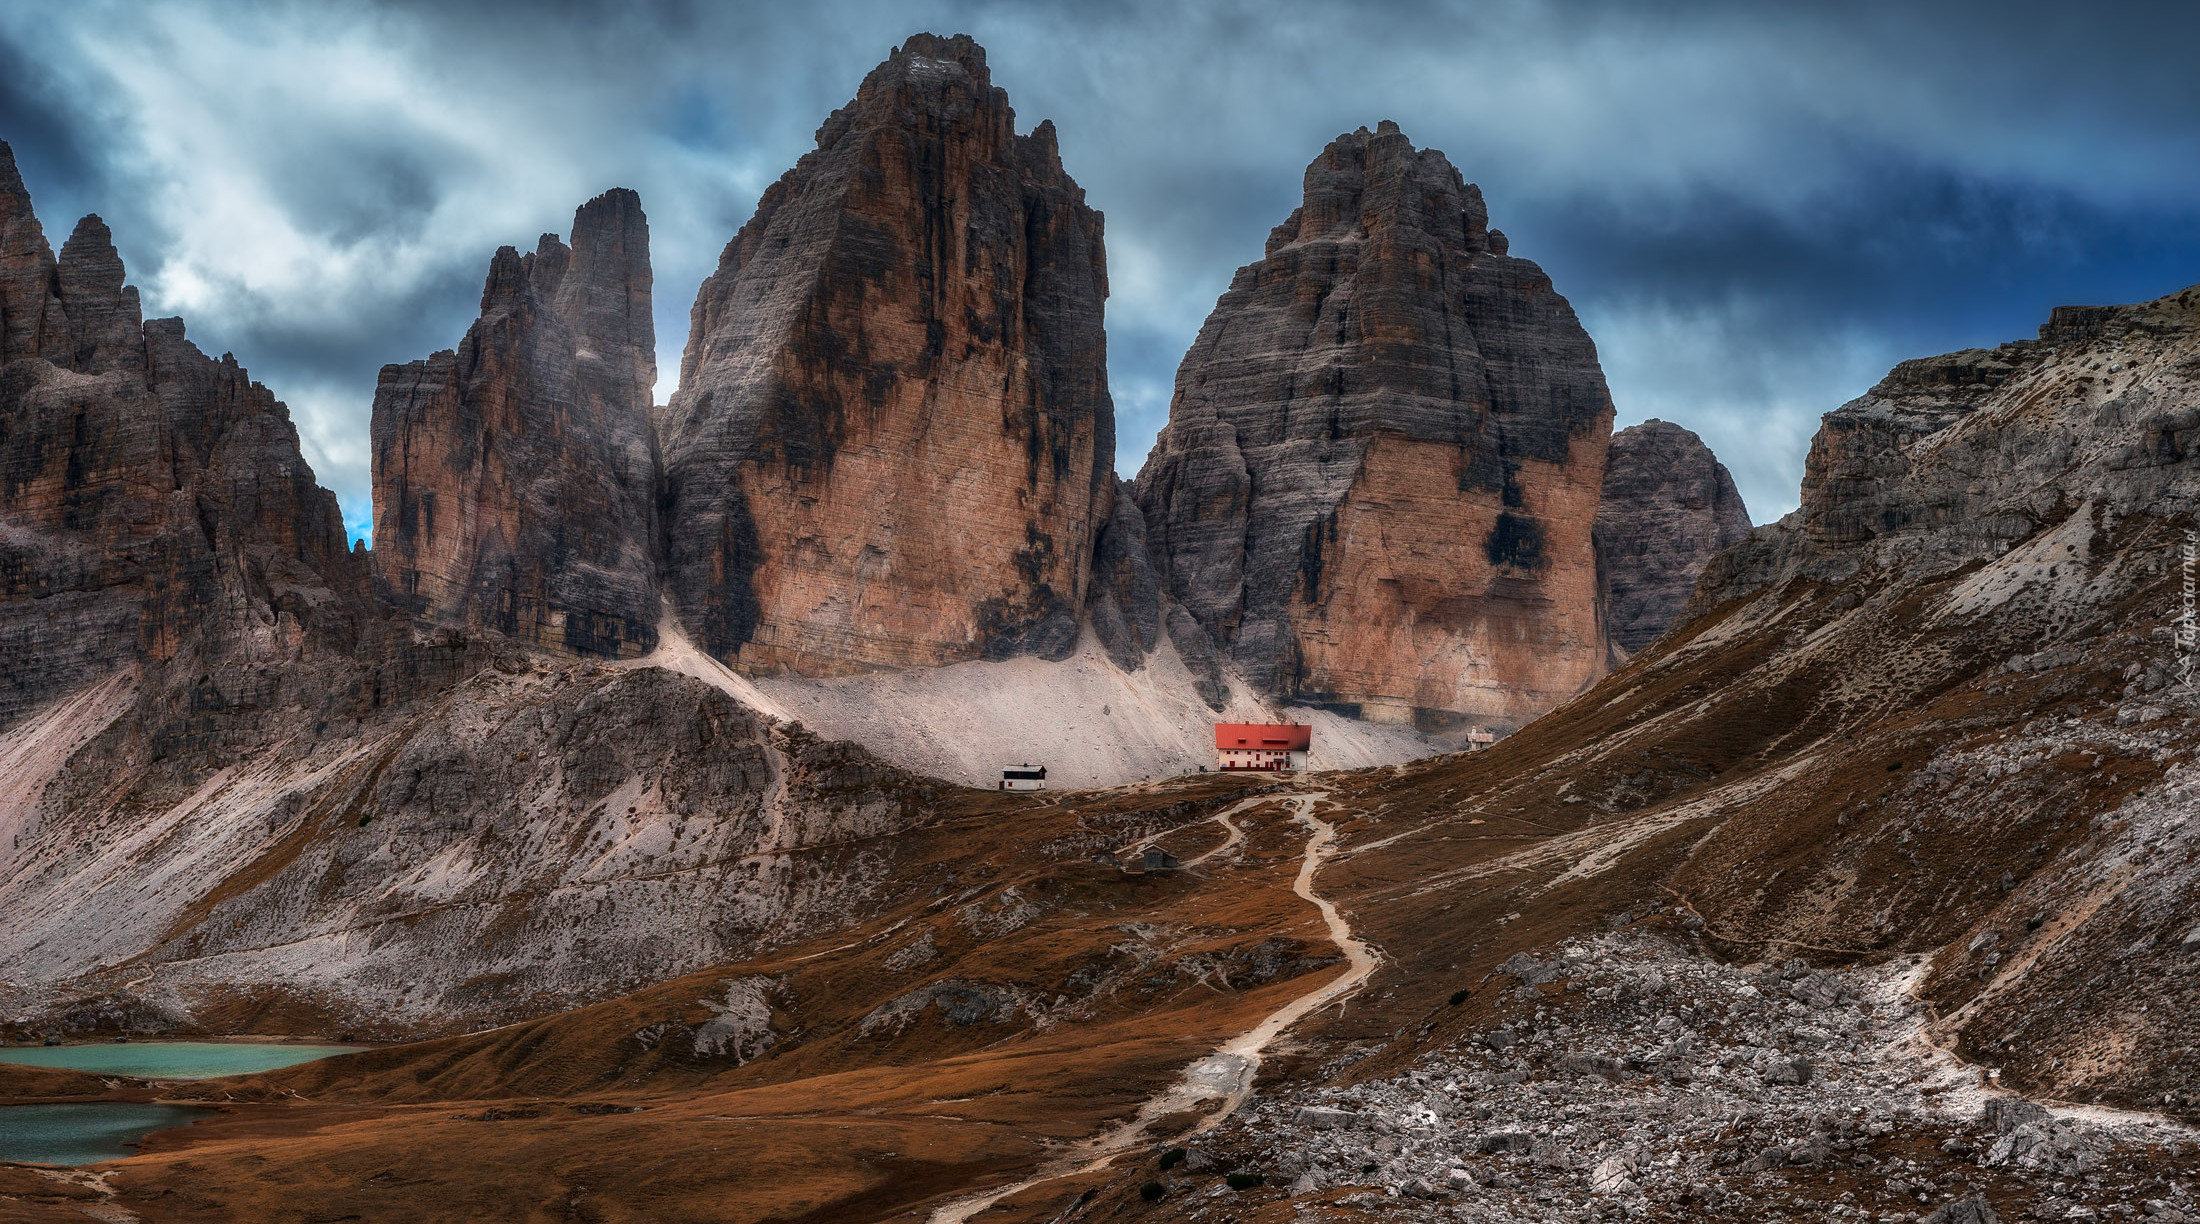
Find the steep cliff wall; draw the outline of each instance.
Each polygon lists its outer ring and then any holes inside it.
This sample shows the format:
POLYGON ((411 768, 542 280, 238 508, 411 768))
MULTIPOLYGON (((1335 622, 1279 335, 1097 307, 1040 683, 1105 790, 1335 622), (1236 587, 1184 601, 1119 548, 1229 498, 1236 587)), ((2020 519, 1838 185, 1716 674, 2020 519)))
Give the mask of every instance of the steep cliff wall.
POLYGON ((1051 124, 1018 136, 1005 94, 991 85, 983 51, 966 37, 917 36, 892 55, 818 131, 818 147, 768 191, 697 296, 679 390, 659 425, 665 458, 669 584, 689 633, 716 657, 749 668, 823 674, 1034 653, 1058 659, 1074 646, 1096 530, 1106 512, 1114 444, 1101 316, 1106 284, 1100 218, 1062 168, 1051 124))
POLYGON ((1612 642, 1628 652, 1640 650, 1666 631, 1686 604, 1702 571, 1713 555, 1747 537, 1752 522, 1728 471, 1695 433, 1677 425, 1654 419, 1613 434, 1595 526, 1596 555, 1604 587, 1607 623, 1612 642))
POLYGON ((335 497, 316 484, 285 408, 228 356, 211 360, 186 340, 181 319, 144 321, 106 226, 95 215, 82 219, 56 260, 6 145, 0 143, 0 660, 0 729, 39 705, 120 668, 191 654, 202 666, 180 718, 258 703, 303 657, 349 650, 368 607, 364 558, 349 551, 335 497))
POLYGON ((381 590, 392 602, 436 623, 490 628, 537 645, 590 656, 644 654, 655 642, 659 605, 653 556, 657 458, 649 417, 656 374, 647 222, 633 191, 607 192, 576 210, 571 247, 546 233, 531 255, 502 247, 491 262, 478 318, 457 349, 382 370, 374 401, 372 427, 376 571, 381 590))
POLYGON ((1517 726, 1600 676, 1605 655, 1591 539, 1613 409, 1591 343, 1566 302, 1534 263, 1511 257, 1480 196, 1436 150, 1418 150, 1388 121, 1338 138, 1306 170, 1304 204, 1270 235, 1264 259, 1239 270, 1180 367, 1169 421, 1136 484, 1149 541, 1173 596, 1217 639, 1258 688, 1280 697, 1357 707, 1368 717, 1439 729, 1471 722, 1517 726))

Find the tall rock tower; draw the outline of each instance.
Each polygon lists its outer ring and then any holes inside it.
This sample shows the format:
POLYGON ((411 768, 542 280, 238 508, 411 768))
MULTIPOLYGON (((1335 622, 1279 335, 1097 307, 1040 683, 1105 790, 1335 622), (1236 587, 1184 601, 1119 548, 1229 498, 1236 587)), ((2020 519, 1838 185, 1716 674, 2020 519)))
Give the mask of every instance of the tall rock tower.
POLYGON ((546 233, 530 255, 505 246, 491 260, 479 316, 458 348, 381 371, 371 419, 376 572, 385 597, 430 621, 489 628, 543 646, 585 655, 631 656, 654 647, 660 608, 652 557, 657 461, 650 425, 651 396, 656 377, 647 222, 635 192, 617 188, 576 210, 571 247, 546 233))
POLYGON ((679 390, 658 422, 665 463, 668 583, 688 632, 715 657, 746 667, 814 675, 1032 653, 1063 658, 1075 644, 1097 527, 1111 509, 1113 432, 1102 321, 1106 284, 1101 218, 1062 168, 1051 123, 1019 136, 1004 92, 992 86, 983 50, 967 37, 917 36, 889 56, 818 132, 817 147, 767 192, 696 297, 679 390))
POLYGON ((1441 731, 1475 723, 1515 726, 1584 688, 1606 669, 1592 536, 1613 410, 1593 345, 1567 303, 1536 264, 1510 256, 1503 233, 1488 228, 1484 199, 1437 150, 1419 150, 1389 121, 1339 137, 1306 170, 1303 205, 1269 235, 1264 259, 1239 270, 1181 365, 1167 425, 1136 484, 1150 546, 1174 596, 1227 650, 1250 681, 1278 699, 1355 707, 1363 716, 1441 731))

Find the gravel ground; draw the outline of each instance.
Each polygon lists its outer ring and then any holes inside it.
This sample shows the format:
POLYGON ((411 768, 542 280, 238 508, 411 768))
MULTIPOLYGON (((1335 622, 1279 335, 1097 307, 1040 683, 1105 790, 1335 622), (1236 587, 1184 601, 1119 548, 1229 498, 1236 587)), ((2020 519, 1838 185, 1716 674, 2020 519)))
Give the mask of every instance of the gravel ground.
POLYGON ((1261 1101, 1202 1139, 1158 1177, 1162 1203, 1183 1219, 1264 1219, 1288 1195, 1301 1219, 1350 1219, 1365 1215, 1479 1221, 1665 1219, 1921 1221, 1962 1224, 2001 1219, 2200 1219, 2200 1162, 2194 1132, 2166 1117, 2039 1104, 1995 1090, 1992 1073, 1950 1059, 1926 1038, 1927 1012, 1908 992, 1923 968, 1906 960, 1867 970, 1813 970, 1803 964, 1732 966, 1690 953, 1648 924, 1513 957, 1459 1002, 1490 1009, 1490 1025, 1393 1078, 1356 1080, 1348 1053, 1312 1081, 1323 1086, 1261 1101), (1263 1186, 1233 1191, 1222 1178, 1231 1172, 1263 1176, 1263 1186))

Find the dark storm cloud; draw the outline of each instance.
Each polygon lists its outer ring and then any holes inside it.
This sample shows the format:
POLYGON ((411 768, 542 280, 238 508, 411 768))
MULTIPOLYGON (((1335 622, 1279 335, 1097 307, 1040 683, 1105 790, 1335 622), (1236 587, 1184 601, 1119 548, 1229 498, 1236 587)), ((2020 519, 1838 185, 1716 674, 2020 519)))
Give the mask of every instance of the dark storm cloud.
POLYGON ((810 146, 814 129, 891 47, 920 28, 977 35, 1025 127, 1054 118, 1069 169, 1108 217, 1111 366, 1127 475, 1164 421, 1174 366, 1216 296, 1296 203, 1302 167, 1335 134, 1391 117, 1482 185, 1516 252, 1543 262, 1596 336, 1624 421, 1657 414, 1700 430, 1729 462, 1760 520, 1789 508, 1815 417, 1868 386, 1897 358, 2026 336, 2054 303, 2151 297, 2200 278, 2200 84, 2187 61, 2200 16, 2192 5, 1628 3, 1015 3, 855 0, 806 6, 601 2, 336 6, 186 3, 0 12, 0 138, 13 141, 50 231, 65 233, 74 209, 105 213, 152 311, 184 314, 210 351, 232 350, 292 405, 316 467, 361 524, 367 511, 365 424, 376 368, 454 344, 474 309, 489 252, 567 227, 574 205, 613 184, 636 187, 651 215, 664 397, 670 393, 692 293, 762 190, 810 146))
POLYGON ((98 177, 98 156, 77 128, 63 91, 31 53, 8 38, 0 35, 0 139, 9 143, 22 173, 46 185, 52 195, 71 198, 87 194, 98 177))

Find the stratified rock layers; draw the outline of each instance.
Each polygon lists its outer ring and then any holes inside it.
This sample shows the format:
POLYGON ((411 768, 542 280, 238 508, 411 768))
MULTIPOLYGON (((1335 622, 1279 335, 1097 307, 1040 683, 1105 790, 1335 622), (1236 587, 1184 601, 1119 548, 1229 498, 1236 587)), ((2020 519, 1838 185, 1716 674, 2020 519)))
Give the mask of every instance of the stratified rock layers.
POLYGON ((349 552, 336 499, 316 484, 285 408, 228 356, 212 361, 186 340, 181 319, 141 321, 138 296, 100 218, 84 217, 56 260, 6 145, 0 143, 0 660, 0 729, 44 702, 131 664, 166 661, 191 648, 205 662, 172 733, 197 735, 218 711, 251 706, 316 645, 346 649, 366 606, 365 561, 349 552))
POLYGON ((1489 229, 1482 197, 1437 150, 1418 150, 1389 122, 1337 138, 1306 171, 1304 205, 1270 235, 1264 259, 1239 270, 1180 367, 1169 421, 1136 485, 1150 541, 1174 597, 1219 639, 1253 683, 1277 698, 1358 707, 1366 717, 1441 729, 1471 722, 1517 725, 1582 689, 1606 667, 1592 536, 1613 409, 1592 344, 1565 300, 1535 264, 1509 256, 1503 234, 1489 229))
POLYGON ((1061 658, 1074 646, 1098 522, 1107 513, 1114 441, 1101 315, 1106 286, 1101 220, 1062 168, 1050 123, 1019 137, 1004 93, 991 86, 983 51, 965 37, 918 36, 894 53, 820 129, 817 148, 768 191, 697 296, 679 390, 660 423, 666 473, 667 579, 688 632, 716 657, 746 667, 816 675, 1032 653, 1061 658))
POLYGON ((372 419, 376 569, 384 595, 430 621, 493 629, 538 645, 589 655, 639 655, 655 645, 659 605, 652 552, 657 460, 649 418, 656 374, 647 224, 636 193, 619 188, 588 202, 575 215, 572 247, 545 233, 532 255, 502 247, 491 262, 478 319, 456 350, 382 369, 372 419))
POLYGON ((1607 624, 1612 641, 1629 652, 1639 651, 1662 635, 1681 613, 1710 557, 1747 537, 1752 523, 1729 472, 1695 433, 1677 425, 1654 419, 1615 433, 1612 439, 1595 526, 1597 554, 1604 581, 1607 624))

